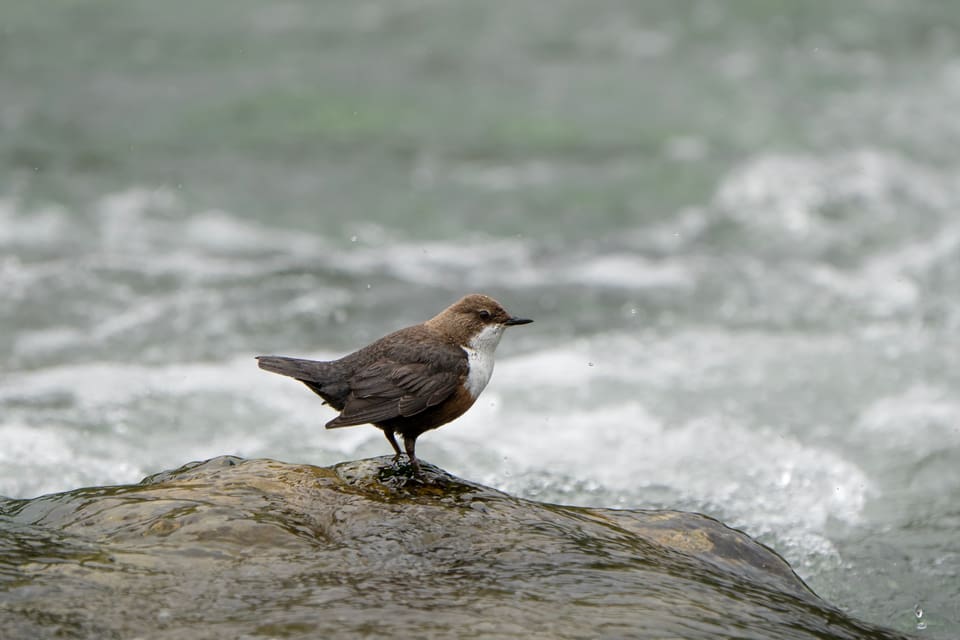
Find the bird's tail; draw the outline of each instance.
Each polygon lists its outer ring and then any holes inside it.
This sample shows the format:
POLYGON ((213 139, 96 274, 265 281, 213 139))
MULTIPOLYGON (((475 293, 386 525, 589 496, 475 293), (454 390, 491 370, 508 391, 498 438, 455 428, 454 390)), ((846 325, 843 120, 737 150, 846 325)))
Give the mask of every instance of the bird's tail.
POLYGON ((334 373, 332 363, 328 362, 278 356, 257 356, 258 366, 267 371, 287 376, 306 382, 326 383, 334 373))

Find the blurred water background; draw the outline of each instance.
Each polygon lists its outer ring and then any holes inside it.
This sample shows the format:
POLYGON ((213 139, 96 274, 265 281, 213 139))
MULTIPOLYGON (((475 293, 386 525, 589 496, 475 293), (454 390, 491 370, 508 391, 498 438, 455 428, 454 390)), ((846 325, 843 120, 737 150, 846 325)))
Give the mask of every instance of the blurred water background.
POLYGON ((507 332, 489 388, 466 417, 420 439, 418 454, 452 472, 525 497, 578 505, 677 508, 708 513, 750 533, 783 554, 817 593, 861 618, 934 639, 960 636, 960 5, 953 0, 744 0, 574 1, 497 0, 481 3, 404 0, 307 2, 88 0, 0 3, 0 495, 26 497, 88 485, 127 483, 195 459, 227 454, 321 464, 389 452, 376 429, 322 430, 332 413, 301 385, 257 370, 252 357, 260 352, 334 358, 400 326, 424 320, 466 292, 487 292, 536 324, 507 332))

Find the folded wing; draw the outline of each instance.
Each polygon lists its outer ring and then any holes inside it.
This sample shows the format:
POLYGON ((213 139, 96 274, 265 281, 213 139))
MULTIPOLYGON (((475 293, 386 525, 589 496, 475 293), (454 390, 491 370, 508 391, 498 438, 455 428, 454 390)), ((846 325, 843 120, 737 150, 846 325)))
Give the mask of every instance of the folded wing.
POLYGON ((383 360, 355 372, 349 379, 350 392, 340 415, 326 424, 326 428, 333 428, 386 421, 395 418, 413 416, 448 399, 454 393, 467 375, 466 353, 452 345, 449 350, 431 354, 430 361, 402 362, 390 359, 383 360))

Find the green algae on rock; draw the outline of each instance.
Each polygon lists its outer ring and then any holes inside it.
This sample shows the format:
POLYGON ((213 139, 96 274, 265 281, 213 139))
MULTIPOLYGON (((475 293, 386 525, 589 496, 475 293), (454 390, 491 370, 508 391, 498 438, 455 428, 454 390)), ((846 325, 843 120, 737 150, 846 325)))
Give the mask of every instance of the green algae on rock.
POLYGON ((392 634, 440 638, 585 638, 589 637, 682 638, 900 638, 898 634, 851 619, 813 594, 777 554, 743 534, 705 516, 684 512, 571 508, 522 500, 451 476, 426 464, 427 484, 409 482, 384 457, 340 464, 330 468, 223 457, 151 476, 137 485, 83 489, 33 499, 0 501, 0 624, 6 638, 98 638, 351 637, 392 634))

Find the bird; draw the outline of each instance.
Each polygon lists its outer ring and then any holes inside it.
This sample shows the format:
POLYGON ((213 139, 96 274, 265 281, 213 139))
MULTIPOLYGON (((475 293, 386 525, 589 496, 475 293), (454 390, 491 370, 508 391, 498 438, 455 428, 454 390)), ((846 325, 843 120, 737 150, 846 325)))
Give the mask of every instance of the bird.
POLYGON ((422 433, 439 427, 459 417, 473 405, 490 380, 494 365, 494 353, 506 328, 531 323, 532 319, 512 316, 495 299, 483 294, 471 294, 465 296, 425 322, 397 330, 338 360, 320 361, 282 356, 256 356, 260 369, 297 379, 340 413, 324 425, 328 429, 369 424, 381 429, 395 452, 393 463, 399 463, 402 454, 394 434, 403 437, 404 448, 415 476, 422 479, 422 471, 415 453, 416 440, 422 433))

